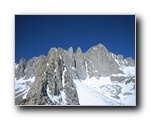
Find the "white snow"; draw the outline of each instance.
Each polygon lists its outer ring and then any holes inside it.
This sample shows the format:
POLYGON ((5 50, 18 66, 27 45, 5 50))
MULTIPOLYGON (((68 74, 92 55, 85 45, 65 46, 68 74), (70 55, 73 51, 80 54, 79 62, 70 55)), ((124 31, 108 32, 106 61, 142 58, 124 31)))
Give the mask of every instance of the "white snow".
POLYGON ((59 54, 59 58, 62 59, 62 58, 59 54))
MULTIPOLYGON (((35 78, 35 77, 31 78, 26 80, 22 78, 21 78, 18 80, 15 79, 15 89, 19 89, 21 91, 23 89, 27 89, 27 85, 25 85, 29 83, 30 84, 34 82, 35 78)), ((19 92, 19 91, 18 90, 18 92, 19 92)))
POLYGON ((126 60, 124 60, 127 65, 128 63, 128 61, 126 60))
POLYGON ((93 50, 97 50, 97 48, 93 47, 93 50))
POLYGON ((25 87, 21 87, 23 88, 17 91, 15 91, 16 94, 24 91, 28 88, 25 87))
POLYGON ((85 63, 86 70, 87 76, 88 79, 89 77, 88 70, 87 66, 88 67, 86 60, 85 63))
MULTIPOLYGON (((111 82, 110 77, 112 76, 107 76, 109 77, 100 77, 100 79, 98 79, 95 77, 90 78, 88 77, 84 80, 74 80, 75 85, 76 83, 78 95, 80 104, 83 105, 132 105, 132 106, 136 104, 135 99, 136 99, 135 94, 135 89, 132 88, 135 86, 135 83, 131 82, 127 84, 125 84, 126 79, 125 81, 121 83, 115 82, 111 82), (121 93, 119 93, 120 100, 113 97, 116 93, 117 94, 117 86, 118 84, 121 88, 121 93)), ((127 76, 126 73, 131 73, 127 75, 129 76, 134 75, 135 75, 134 70, 136 69, 129 67, 127 69, 126 67, 124 71, 126 74, 117 74, 113 74, 113 76, 127 76)), ((128 81, 128 78, 127 79, 128 81)))
POLYGON ((120 74, 122 73, 114 75, 113 73, 113 76, 131 76, 129 75, 134 76, 135 76, 135 67, 130 66, 126 66, 124 65, 128 63, 127 60, 123 60, 125 61, 121 60, 122 65, 121 63, 120 65, 120 62, 116 59, 116 55, 112 54, 112 56, 117 63, 120 67, 118 68, 122 71, 123 71, 124 74, 120 74))
POLYGON ((107 97, 103 95, 99 92, 96 91, 90 87, 86 85, 78 80, 74 80, 75 85, 76 83, 77 89, 79 100, 80 105, 103 105, 101 106, 106 105, 120 105, 121 103, 115 101, 110 99, 107 97))
POLYGON ((18 65, 19 64, 15 63, 15 69, 17 69, 18 65))
POLYGON ((134 91, 133 86, 134 88, 134 83, 131 82, 127 85, 126 86, 124 82, 124 84, 119 84, 122 88, 121 92, 123 93, 121 94, 119 94, 119 96, 123 104, 128 105, 136 105, 135 89, 134 91), (130 95, 125 95, 125 93, 130 93, 130 95))
POLYGON ((125 65, 125 61, 121 60, 122 64, 125 65))
POLYGON ((21 98, 26 99, 28 91, 31 89, 29 88, 28 88, 25 94, 25 95, 21 98))
POLYGON ((120 67, 121 66, 118 60, 116 59, 114 59, 117 63, 120 67))
POLYGON ((126 67, 125 66, 119 69, 124 73, 122 73, 114 74, 110 75, 115 77, 118 76, 118 77, 123 76, 125 77, 130 76, 135 76, 135 67, 130 66, 126 67))
MULTIPOLYGON (((66 95, 63 88, 63 91, 60 91, 62 99, 62 105, 65 105, 67 103, 65 99, 66 97, 66 95)), ((64 76, 66 71, 66 67, 64 67, 64 70, 62 76, 62 83, 64 89, 65 84, 65 80, 64 76)))
POLYGON ((50 93, 52 92, 49 90, 49 86, 47 84, 47 88, 46 91, 49 99, 53 102, 55 102, 59 103, 59 99, 62 98, 62 102, 61 105, 66 105, 66 103, 67 103, 65 99, 66 97, 65 93, 63 92, 65 91, 60 91, 61 95, 57 96, 51 95, 50 93))
MULTIPOLYGON (((23 95, 27 94, 30 89, 29 87, 28 89, 16 96, 14 97, 16 98, 22 95, 23 95)), ((25 96, 21 97, 24 99, 27 97, 25 96)))
POLYGON ((65 105, 67 103, 65 99, 66 99, 66 95, 64 91, 64 90, 59 92, 61 92, 62 101, 62 105, 65 105))
POLYGON ((65 66, 64 69, 62 77, 62 84, 64 88, 65 82, 63 81, 65 81, 64 77, 66 70, 65 66))
MULTIPOLYGON (((21 78, 18 80, 15 79, 15 84, 20 84, 29 82, 33 83, 35 79, 35 77, 34 77, 27 79, 21 78)), ((16 89, 16 86, 15 87, 16 89)))
POLYGON ((60 102, 58 101, 59 97, 57 96, 52 96, 50 93, 49 86, 47 84, 47 88, 46 91, 49 99, 53 102, 60 102))
POLYGON ((14 97, 16 98, 20 96, 24 96, 21 98, 26 99, 27 94, 30 89, 30 85, 34 82, 35 78, 36 77, 28 78, 30 79, 25 79, 23 78, 25 77, 21 78, 18 80, 15 79, 15 94, 18 94, 14 97))
POLYGON ((112 56, 118 65, 121 66, 120 62, 116 59, 116 55, 112 53, 112 56))
POLYGON ((112 53, 111 53, 113 58, 115 59, 116 57, 116 55, 112 53))
POLYGON ((130 95, 126 96, 126 97, 121 94, 118 96, 121 97, 122 101, 123 104, 131 106, 135 106, 136 104, 136 99, 135 95, 130 95))
POLYGON ((83 81, 83 83, 93 88, 94 88, 98 87, 99 89, 99 86, 109 84, 111 84, 110 77, 100 77, 99 81, 96 77, 91 77, 93 78, 88 78, 83 81))
POLYGON ((121 69, 124 73, 125 74, 129 76, 130 75, 135 76, 135 67, 130 66, 126 67, 125 66, 122 68, 121 69))
POLYGON ((76 83, 77 89, 79 100, 80 105, 107 105, 101 100, 99 100, 99 96, 100 95, 96 94, 96 92, 91 89, 79 81, 78 80, 74 80, 75 85, 76 83))
POLYGON ((120 73, 116 74, 112 74, 111 76, 118 77, 124 76, 124 77, 128 76, 125 74, 120 73))
POLYGON ((75 70, 75 67, 72 67, 73 70, 75 70))

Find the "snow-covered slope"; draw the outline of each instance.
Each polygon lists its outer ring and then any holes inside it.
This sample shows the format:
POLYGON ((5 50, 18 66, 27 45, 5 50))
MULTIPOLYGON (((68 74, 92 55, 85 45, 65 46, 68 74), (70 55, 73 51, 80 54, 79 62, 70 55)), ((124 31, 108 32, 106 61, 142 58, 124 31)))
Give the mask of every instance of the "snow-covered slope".
POLYGON ((17 103, 18 100, 22 99, 26 99, 27 94, 30 89, 30 88, 32 84, 35 80, 35 77, 34 77, 27 79, 21 78, 18 80, 15 79, 15 102, 17 103))
POLYGON ((122 68, 123 73, 118 74, 114 74, 110 76, 106 77, 100 77, 100 79, 95 78, 97 77, 88 78, 83 81, 79 80, 74 80, 75 84, 76 84, 79 97, 79 103, 82 105, 121 105, 135 106, 136 105, 136 101, 135 84, 135 67, 134 67, 128 66, 130 67, 126 67, 122 68), (121 81, 111 81, 111 76, 119 77, 124 76, 126 77, 126 79, 120 82, 121 81))
POLYGON ((80 105, 92 105, 90 106, 97 105, 103 106, 110 105, 122 105, 122 103, 109 98, 110 97, 108 97, 104 95, 100 92, 92 88, 91 85, 88 85, 84 84, 84 82, 78 80, 74 80, 75 85, 76 83, 77 89, 79 100, 80 105))

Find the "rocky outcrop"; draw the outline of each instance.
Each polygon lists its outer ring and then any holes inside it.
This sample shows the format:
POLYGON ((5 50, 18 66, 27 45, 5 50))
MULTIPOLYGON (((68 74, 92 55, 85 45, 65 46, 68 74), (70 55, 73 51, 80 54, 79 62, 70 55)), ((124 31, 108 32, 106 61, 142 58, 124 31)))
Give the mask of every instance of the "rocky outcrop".
POLYGON ((29 79, 31 77, 36 76, 34 75, 35 71, 36 64, 35 64, 37 60, 37 59, 38 58, 34 57, 30 59, 29 59, 24 70, 25 76, 26 74, 25 79, 29 79))
POLYGON ((130 57, 129 57, 125 59, 127 61, 127 65, 130 66, 135 66, 135 60, 134 60, 130 57))
POLYGON ((77 72, 78 78, 83 80, 86 79, 87 75, 85 65, 84 55, 81 50, 82 49, 78 47, 76 52, 75 55, 75 61, 77 72))
POLYGON ((89 75, 90 77, 94 76, 98 77, 102 76, 106 77, 104 76, 108 76, 114 73, 115 75, 115 73, 119 73, 120 72, 118 64, 116 62, 106 48, 102 44, 98 44, 97 46, 92 47, 85 53, 86 55, 86 59, 88 66, 89 75))
POLYGON ((26 103, 24 104, 29 105, 40 105, 45 104, 45 101, 43 99, 46 99, 42 97, 44 97, 44 94, 42 90, 43 89, 43 85, 45 81, 44 80, 44 75, 43 73, 45 72, 46 68, 47 61, 45 56, 39 56, 37 62, 36 60, 35 71, 35 81, 32 85, 29 91, 26 99, 26 103))
POLYGON ((15 75, 16 80, 20 79, 20 78, 25 76, 25 71, 24 71, 26 67, 26 65, 27 63, 25 58, 21 58, 21 60, 19 62, 18 66, 16 70, 15 75))

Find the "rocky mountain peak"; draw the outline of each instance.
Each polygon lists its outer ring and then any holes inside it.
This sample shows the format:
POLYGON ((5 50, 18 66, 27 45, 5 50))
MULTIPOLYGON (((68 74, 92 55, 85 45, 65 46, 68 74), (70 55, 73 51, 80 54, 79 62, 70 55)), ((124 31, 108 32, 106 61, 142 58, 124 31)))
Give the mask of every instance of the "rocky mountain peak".
POLYGON ((71 53, 73 53, 73 49, 72 46, 68 48, 68 52, 71 53))
MULTIPOLYGON (((47 56, 41 55, 38 57, 34 57, 28 60, 28 61, 23 57, 16 66, 15 70, 16 88, 16 104, 31 105, 79 105, 80 103, 79 96, 77 88, 79 83, 77 85, 75 81, 85 82, 88 79, 93 80, 93 78, 99 80, 102 78, 108 78, 112 81, 119 81, 127 83, 133 81, 134 83, 134 75, 128 73, 127 78, 124 74, 123 68, 128 67, 128 65, 130 69, 135 66, 135 61, 131 58, 124 58, 123 55, 116 55, 108 51, 104 45, 100 44, 92 47, 86 52, 84 54, 79 46, 74 54, 71 46, 67 51, 62 48, 51 48, 48 52, 47 56), (117 76, 121 74, 123 76, 117 76), (22 85, 20 84, 24 81, 22 85)), ((115 89, 118 93, 113 95, 117 98, 119 97, 117 95, 121 93, 121 87, 116 85, 117 86, 115 89)), ((103 88, 104 86, 99 85, 97 89, 103 88)), ((111 88, 107 86, 105 89, 111 88)), ((99 82, 97 81, 94 85, 95 85, 99 82)), ((125 95, 127 94, 129 93, 125 93, 125 95)))
POLYGON ((21 58, 19 62, 18 66, 16 70, 15 75, 16 80, 20 79, 20 78, 25 76, 25 72, 24 71, 26 67, 27 62, 25 58, 21 58))
POLYGON ((75 53, 75 54, 82 53, 82 51, 80 47, 78 47, 75 53))
POLYGON ((73 54, 73 48, 71 46, 68 50, 68 51, 70 58, 74 58, 73 57, 74 52, 73 54))
POLYGON ((54 60, 56 58, 56 54, 57 50, 56 48, 51 48, 48 53, 47 58, 48 63, 51 64, 54 60))
POLYGON ((26 59, 22 57, 19 62, 19 64, 22 64, 26 62, 26 59))
POLYGON ((95 48, 97 48, 99 52, 103 53, 105 53, 103 54, 108 53, 108 51, 106 47, 102 44, 101 43, 95 46, 95 48))

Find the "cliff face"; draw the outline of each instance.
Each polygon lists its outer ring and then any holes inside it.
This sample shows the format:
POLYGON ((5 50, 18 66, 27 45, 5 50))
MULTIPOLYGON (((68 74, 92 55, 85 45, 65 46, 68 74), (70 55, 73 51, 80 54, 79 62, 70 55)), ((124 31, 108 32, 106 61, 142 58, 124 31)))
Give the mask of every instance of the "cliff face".
MULTIPOLYGON (((18 105, 79 105, 80 102, 77 90, 77 86, 74 82, 74 80, 78 80, 83 81, 88 78, 96 77, 98 79, 109 76, 113 74, 117 74, 122 73, 120 66, 135 66, 135 61, 131 58, 124 59, 123 56, 119 55, 118 56, 114 54, 109 52, 102 44, 98 44, 98 45, 90 48, 86 53, 82 53, 81 48, 78 48, 74 54, 71 46, 67 51, 61 48, 51 48, 49 51, 47 56, 34 57, 27 61, 23 57, 17 65, 16 63, 15 72, 15 80, 16 84, 15 88, 15 104, 18 105)), ((120 79, 114 76, 110 78, 113 80, 120 79)), ((126 78, 122 78, 123 80, 126 78)))

